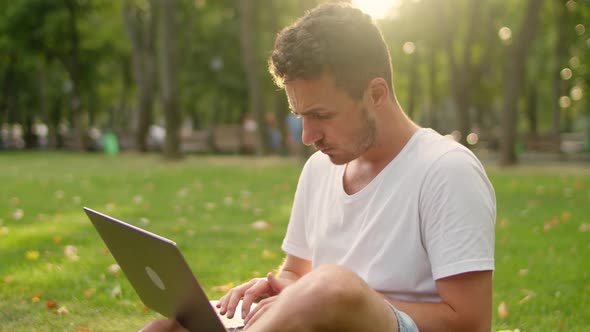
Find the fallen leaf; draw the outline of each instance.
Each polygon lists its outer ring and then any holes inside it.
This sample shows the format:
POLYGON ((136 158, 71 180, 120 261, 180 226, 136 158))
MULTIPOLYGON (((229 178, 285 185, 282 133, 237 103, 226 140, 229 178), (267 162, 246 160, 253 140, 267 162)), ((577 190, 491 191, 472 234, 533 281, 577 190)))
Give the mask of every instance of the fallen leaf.
POLYGON ((57 307, 58 303, 56 301, 48 300, 50 301, 46 301, 46 307, 49 309, 57 307))
POLYGON ((215 286, 211 288, 211 291, 216 292, 221 292, 225 293, 227 292, 234 287, 235 284, 232 282, 230 282, 224 285, 216 286, 215 286))
POLYGON ((14 211, 12 216, 14 220, 19 220, 23 218, 24 216, 24 211, 22 209, 18 209, 14 211))
POLYGON ((76 261, 80 259, 79 258, 77 254, 77 249, 75 246, 71 245, 67 245, 64 249, 64 255, 69 259, 72 261, 76 261))
POLYGON ((81 200, 81 197, 77 196, 73 196, 75 197, 72 197, 72 202, 75 204, 80 204, 81 200))
POLYGON ((500 228, 504 229, 508 227, 508 220, 505 218, 504 218, 500 221, 499 226, 500 228))
POLYGON ((150 310, 149 307, 148 307, 145 305, 143 305, 143 312, 148 312, 150 310))
POLYGON ((60 244, 62 242, 63 238, 61 236, 57 235, 55 237, 54 235, 53 242, 56 244, 60 244))
POLYGON ((14 277, 11 275, 9 275, 5 277, 3 281, 5 285, 6 284, 9 284, 13 282, 14 281, 14 277))
POLYGON ((518 276, 524 276, 528 275, 529 270, 527 269, 520 269, 518 274, 520 275, 518 276))
POLYGON ((111 292, 111 296, 113 297, 117 297, 121 295, 122 293, 122 291, 120 285, 116 285, 118 286, 115 286, 111 292))
POLYGON ((277 254, 269 250, 265 249, 262 253, 262 258, 265 259, 271 259, 276 258, 277 254))
POLYGON ((143 202, 144 201, 142 196, 138 195, 137 195, 133 197, 133 202, 138 205, 142 204, 143 202))
POLYGON ((505 320, 508 316, 508 310, 506 305, 505 302, 501 302, 498 307, 498 313, 499 317, 501 320, 505 320))
POLYGON ((229 206, 231 206, 233 203, 234 202, 233 197, 230 196, 226 196, 224 199, 224 205, 229 206))
POLYGON ((88 298, 92 297, 95 293, 97 291, 93 288, 89 288, 84 291, 84 296, 88 298))
POLYGON ((205 203, 205 208, 208 210, 212 210, 216 208, 216 203, 212 202, 209 202, 205 203))
POLYGON ((524 297, 524 298, 519 301, 519 305, 520 303, 521 305, 529 301, 537 295, 534 293, 530 293, 528 294, 524 297))
POLYGON ((0 236, 2 235, 6 235, 9 231, 10 230, 6 227, 0 227, 0 236))
POLYGON ((590 224, 584 223, 582 225, 581 223, 578 229, 579 231, 580 232, 584 233, 590 231, 590 224))
POLYGON ((113 276, 115 276, 119 274, 120 270, 120 266, 117 264, 111 264, 107 269, 108 273, 113 276))
POLYGON ((262 220, 259 220, 251 224, 251 226, 253 229, 260 230, 267 230, 271 228, 272 226, 271 224, 266 221, 262 220))
POLYGON ((30 261, 34 261, 38 260, 38 259, 40 255, 39 251, 35 250, 29 250, 31 251, 27 251, 25 255, 26 259, 30 261))
POLYGON ((56 313, 59 315, 65 315, 69 314, 69 313, 68 309, 64 306, 63 306, 58 309, 57 309, 56 313))
POLYGON ((31 303, 38 303, 40 301, 40 297, 36 295, 31 298, 31 303))
POLYGON ((572 214, 568 211, 563 211, 561 215, 561 220, 564 222, 568 221, 570 219, 571 215, 572 214))

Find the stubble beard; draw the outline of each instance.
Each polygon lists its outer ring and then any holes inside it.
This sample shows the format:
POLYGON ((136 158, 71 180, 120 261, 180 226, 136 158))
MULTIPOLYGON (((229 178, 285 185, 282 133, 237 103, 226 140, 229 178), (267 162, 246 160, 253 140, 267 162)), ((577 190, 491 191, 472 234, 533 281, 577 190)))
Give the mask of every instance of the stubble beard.
POLYGON ((376 136, 376 123, 374 118, 372 118, 365 107, 360 110, 363 116, 363 125, 360 131, 356 136, 358 137, 357 143, 353 150, 345 154, 340 156, 334 155, 329 155, 331 162, 336 165, 343 165, 349 162, 358 158, 362 155, 372 147, 373 147, 375 142, 376 136))

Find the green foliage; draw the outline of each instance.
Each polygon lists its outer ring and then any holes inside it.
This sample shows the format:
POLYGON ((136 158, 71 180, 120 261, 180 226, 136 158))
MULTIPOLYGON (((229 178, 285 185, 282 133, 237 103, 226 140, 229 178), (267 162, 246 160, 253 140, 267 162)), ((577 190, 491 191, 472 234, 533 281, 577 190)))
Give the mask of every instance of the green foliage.
MULTIPOLYGON (((134 330, 159 316, 152 311, 144 312, 143 306, 122 273, 108 273, 114 261, 81 209, 86 205, 175 240, 210 297, 216 298, 223 294, 223 289, 275 269, 282 260, 281 245, 301 164, 278 159, 222 158, 209 157, 189 158, 177 163, 168 163, 153 155, 120 155, 116 157, 101 155, 3 153, 0 165, 0 250, 2 257, 0 273, 0 326, 7 331, 37 331, 74 330, 111 331, 134 330), (255 221, 266 221, 270 227, 258 229, 251 226, 255 221), (57 302, 56 307, 48 308, 48 300, 57 302)), ((586 267, 590 260, 588 207, 590 203, 590 177, 585 168, 570 167, 527 167, 501 170, 489 166, 489 174, 497 194, 496 270, 494 276, 494 331, 518 328, 522 331, 587 331, 590 303, 590 273, 586 267), (495 310, 503 301, 509 314, 501 320, 495 310)))

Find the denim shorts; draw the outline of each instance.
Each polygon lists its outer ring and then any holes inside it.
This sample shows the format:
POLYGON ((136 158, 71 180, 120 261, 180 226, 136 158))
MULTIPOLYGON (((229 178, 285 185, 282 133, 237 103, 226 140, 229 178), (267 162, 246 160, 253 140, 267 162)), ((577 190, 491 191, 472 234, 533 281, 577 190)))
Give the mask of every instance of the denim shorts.
POLYGON ((390 302, 386 301, 385 301, 389 306, 395 314, 397 319, 398 325, 398 331, 401 332, 419 332, 419 331, 415 323, 410 316, 409 316, 405 313, 395 308, 390 302))

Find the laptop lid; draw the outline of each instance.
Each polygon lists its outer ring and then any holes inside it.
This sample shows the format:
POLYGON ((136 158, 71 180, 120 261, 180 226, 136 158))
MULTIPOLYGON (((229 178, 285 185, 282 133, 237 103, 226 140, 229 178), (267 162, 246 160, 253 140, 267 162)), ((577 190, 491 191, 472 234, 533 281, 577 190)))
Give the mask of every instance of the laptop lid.
POLYGON ((200 286, 183 256, 174 242, 165 238, 85 207, 84 210, 136 292, 146 306, 169 318, 174 318, 182 325, 191 331, 225 332, 224 327, 204 292, 200 286))

